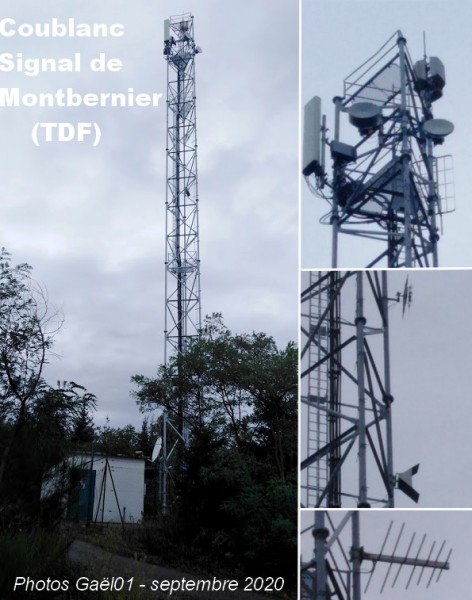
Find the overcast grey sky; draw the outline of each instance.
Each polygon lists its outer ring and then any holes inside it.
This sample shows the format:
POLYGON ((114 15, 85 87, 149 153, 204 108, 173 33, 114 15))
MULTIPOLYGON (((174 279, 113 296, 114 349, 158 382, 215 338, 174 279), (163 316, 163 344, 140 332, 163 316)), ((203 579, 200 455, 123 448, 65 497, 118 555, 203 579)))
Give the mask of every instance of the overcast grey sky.
MULTIPOLYGON (((380 598, 384 600, 439 600, 468 598, 470 594, 470 541, 472 534, 472 513, 468 511, 407 511, 403 510, 385 511, 366 510, 360 513, 361 544, 367 552, 379 552, 391 521, 393 525, 384 553, 393 554, 394 545, 403 522, 405 526, 395 555, 405 556, 412 534, 417 532, 410 556, 415 556, 422 537, 426 533, 426 539, 420 558, 426 558, 434 540, 436 544, 431 557, 435 558, 444 539, 446 544, 440 559, 445 560, 448 550, 452 548, 449 571, 444 571, 438 583, 435 576, 428 589, 426 586, 429 576, 425 570, 418 586, 416 584, 420 571, 416 570, 408 590, 404 590, 410 574, 408 567, 403 567, 394 589, 391 587, 399 566, 392 567, 384 592, 380 594, 381 586, 389 566, 379 563, 373 576, 367 592, 362 596, 366 600, 374 600, 380 598)), ((313 558, 313 537, 310 529, 301 536, 301 552, 304 561, 313 558)), ((301 511, 301 530, 311 525, 314 519, 313 511, 301 511)), ((349 522, 341 538, 348 556, 351 543, 351 526, 349 522)), ((335 525, 339 523, 345 511, 332 511, 331 515, 335 525)), ((362 579, 363 590, 369 577, 364 575, 362 579)), ((368 571, 368 563, 363 563, 363 572, 368 571)), ((338 547, 335 551, 339 557, 338 547)))
MULTIPOLYGON (((472 479, 470 475, 470 458, 472 454, 470 384, 470 350, 472 335, 472 311, 470 300, 472 293, 472 270, 438 270, 392 271, 388 272, 389 296, 395 298, 397 292, 403 292, 407 275, 412 286, 412 304, 402 317, 402 306, 393 301, 390 308, 391 386, 394 399, 393 407, 394 469, 397 474, 420 462, 420 470, 414 478, 414 486, 420 493, 419 507, 472 507, 472 479)), ((345 287, 342 297, 342 316, 353 323, 355 318, 355 282, 353 278, 345 287)), ((367 327, 380 326, 378 312, 369 296, 367 282, 365 285, 367 327)), ((345 402, 356 403, 356 389, 344 380, 343 397, 345 402)), ((382 348, 375 345, 380 343, 380 336, 370 336, 369 341, 378 362, 382 366, 382 348)), ((356 373, 356 358, 352 351, 344 350, 343 364, 356 373)), ((408 508, 416 505, 400 492, 396 492, 396 506, 408 508)), ((305 423, 302 423, 302 459, 306 456, 303 439, 305 423)), ((357 452, 353 451, 352 469, 357 469, 357 452)), ((308 273, 302 275, 302 288, 306 288, 308 273)), ((352 327, 343 333, 345 339, 354 333, 352 327)), ((374 486, 375 478, 371 471, 369 492, 374 486)))
MULTIPOLYGON (((468 27, 472 16, 471 3, 458 0, 401 0, 393 2, 389 0, 302 0, 302 106, 315 94, 322 98, 323 112, 327 115, 328 127, 334 128, 332 97, 342 94, 344 78, 370 57, 399 29, 406 36, 409 52, 414 61, 423 57, 423 31, 426 35, 428 55, 439 57, 445 65, 447 81, 443 97, 434 104, 434 117, 453 121, 455 130, 435 154, 453 154, 455 177, 456 212, 443 217, 444 230, 439 245, 439 266, 472 266, 472 248, 470 242, 470 229, 472 222, 472 206, 468 199, 469 150, 472 131, 470 117, 470 82, 465 69, 472 56, 468 27)), ((327 202, 313 195, 302 180, 302 267, 309 268, 329 267, 331 263, 331 226, 318 224, 319 219, 329 211, 327 202)), ((339 242, 339 267, 363 267, 380 252, 370 240, 341 234, 339 242)))
MULTIPOLYGON (((2 17, 12 17, 19 23, 47 23, 54 17, 88 23, 123 23, 126 33, 122 39, 2 38, 2 52, 23 53, 24 57, 66 57, 80 51, 84 61, 99 52, 122 59, 124 67, 121 73, 94 74, 85 69, 80 73, 44 74, 33 78, 20 73, 2 73, 2 86, 38 92, 69 86, 80 92, 125 91, 132 86, 136 91, 166 93, 166 64, 162 56, 164 19, 182 11, 194 13, 196 42, 204 51, 196 58, 202 290, 202 313, 223 312, 227 326, 234 332, 263 331, 275 337, 280 346, 297 337, 297 235, 298 17, 294 0, 278 0, 276 12, 270 0, 243 1, 233 5, 215 0, 187 0, 184 5, 164 0, 82 0, 2 1, 2 17)), ((130 393, 130 375, 137 373, 152 375, 163 359, 164 300, 165 102, 156 109, 1 109, 0 114, 2 133, 2 177, 0 183, 0 238, 16 262, 27 261, 34 267, 34 277, 48 289, 50 302, 64 310, 65 323, 54 348, 61 357, 48 368, 47 379, 75 380, 99 397, 97 422, 102 423, 108 414, 113 427, 142 421, 130 393), (34 146, 30 137, 35 121, 99 121, 103 138, 97 148, 77 143, 34 146)))

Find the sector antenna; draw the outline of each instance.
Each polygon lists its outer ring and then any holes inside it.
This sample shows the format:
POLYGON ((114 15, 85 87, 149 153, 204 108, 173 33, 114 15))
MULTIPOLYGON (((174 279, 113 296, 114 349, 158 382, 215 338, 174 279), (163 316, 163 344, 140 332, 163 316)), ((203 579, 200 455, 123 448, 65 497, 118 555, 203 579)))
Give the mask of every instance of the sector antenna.
POLYGON ((357 238, 359 245, 365 245, 368 261, 356 267, 437 267, 439 263, 438 248, 442 230, 442 216, 455 210, 452 156, 438 151, 454 129, 452 122, 443 118, 434 118, 433 108, 443 95, 446 82, 446 69, 439 57, 424 55, 421 60, 412 61, 405 38, 399 30, 372 56, 344 79, 342 95, 334 97, 334 122, 331 127, 323 114, 321 97, 315 96, 305 105, 304 124, 303 173, 310 189, 314 195, 327 203, 328 211, 321 219, 321 223, 331 226, 332 232, 331 267, 343 266, 341 241, 348 235, 357 238))

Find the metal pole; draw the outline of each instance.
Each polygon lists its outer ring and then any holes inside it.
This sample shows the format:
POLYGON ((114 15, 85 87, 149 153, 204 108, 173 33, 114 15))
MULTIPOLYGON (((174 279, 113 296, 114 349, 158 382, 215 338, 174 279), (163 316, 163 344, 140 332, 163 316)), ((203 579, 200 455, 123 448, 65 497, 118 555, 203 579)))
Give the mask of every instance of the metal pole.
POLYGON ((182 281, 182 260, 180 243, 181 233, 180 178, 180 169, 181 137, 180 133, 181 123, 181 88, 183 76, 182 67, 177 67, 177 109, 175 115, 175 147, 176 151, 175 166, 175 187, 174 200, 175 204, 174 212, 176 225, 175 244, 175 254, 177 261, 177 330, 178 334, 177 345, 177 349, 178 353, 182 353, 183 347, 183 311, 182 307, 183 301, 182 292, 183 288, 182 281))
POLYGON ((92 441, 92 449, 90 465, 89 476, 89 490, 87 504, 86 527, 89 527, 90 523, 90 514, 93 520, 93 510, 94 490, 95 482, 93 479, 93 469, 94 463, 95 445, 92 441))
POLYGON ((353 593, 353 600, 361 600, 361 553, 360 534, 359 511, 354 511, 352 515, 352 540, 351 557, 353 565, 352 573, 353 577, 352 581, 353 593))
POLYGON ((167 412, 164 408, 163 415, 163 447, 162 451, 163 457, 163 463, 162 486, 162 514, 165 515, 167 514, 167 477, 168 473, 167 456, 167 412))
MULTIPOLYGON (((165 274, 164 287, 165 299, 164 330, 164 364, 167 364, 168 358, 167 354, 168 338, 168 331, 167 324, 169 316, 168 313, 169 308, 167 303, 168 295, 168 277, 169 273, 168 269, 168 265, 169 221, 168 217, 169 207, 169 165, 170 161, 169 156, 169 145, 170 141, 169 132, 170 132, 169 119, 170 112, 169 107, 169 91, 167 93, 166 128, 167 135, 166 142, 166 188, 165 211, 165 247, 164 251, 165 261, 165 274)), ((170 69, 169 62, 167 62, 167 82, 170 78, 170 69)))
POLYGON ((325 515, 324 511, 318 510, 315 513, 315 525, 313 530, 313 534, 315 541, 316 576, 316 587, 315 600, 329 600, 329 593, 327 581, 326 560, 326 543, 329 533, 328 529, 325 526, 325 515))
MULTIPOLYGON (((339 212, 338 208, 339 204, 338 193, 338 181, 340 174, 340 166, 334 166, 334 177, 335 185, 333 191, 333 203, 331 220, 332 228, 332 268, 337 268, 338 258, 338 243, 339 221, 339 212)), ((335 109, 335 126, 334 139, 339 141, 340 118, 342 98, 338 97, 334 97, 335 109)))
POLYGON ((404 233, 405 255, 405 267, 412 267, 412 241, 411 218, 412 208, 411 204, 410 183, 410 158, 409 137, 408 130, 409 126, 407 100, 406 75, 406 66, 405 49, 406 39, 401 36, 398 39, 400 65, 401 87, 401 123, 402 145, 402 176, 404 207, 404 233))
POLYGON ((388 507, 393 509, 394 505, 394 488, 393 451, 392 418, 391 406, 393 402, 393 397, 391 393, 390 366, 389 333, 388 300, 388 293, 387 272, 382 270, 382 301, 383 323, 384 361, 384 386, 385 394, 384 398, 386 415, 386 443, 387 449, 388 507))
POLYGON ((430 236, 433 258, 433 267, 438 267, 438 246, 437 242, 439 237, 437 231, 436 217, 437 197, 433 173, 433 143, 431 139, 427 139, 427 157, 429 173, 429 187, 428 210, 431 221, 431 226, 432 232, 430 236))
POLYGON ((364 330, 366 322, 363 309, 363 274, 360 270, 356 276, 357 297, 356 306, 356 317, 355 321, 356 329, 357 367, 358 405, 358 425, 359 451, 359 489, 358 508, 370 508, 370 504, 367 501, 367 485, 366 462, 367 441, 366 434, 365 399, 365 363, 364 340, 364 330))
MULTIPOLYGON (((329 441, 336 440, 340 433, 340 420, 338 414, 340 410, 339 403, 339 370, 338 361, 340 361, 340 352, 336 353, 332 352, 339 346, 339 303, 338 282, 340 277, 338 272, 331 272, 329 275, 329 293, 328 300, 330 304, 329 319, 330 358, 328 374, 329 378, 329 406, 333 413, 328 416, 329 432, 329 441)), ((341 507, 341 472, 338 468, 341 456, 341 451, 339 445, 330 451, 329 456, 329 477, 330 481, 337 469, 335 478, 330 487, 328 495, 328 507, 341 507)))
POLYGON ((107 467, 108 463, 108 457, 106 457, 105 463, 105 467, 103 476, 102 481, 103 489, 102 510, 101 519, 101 523, 103 526, 104 518, 104 507, 105 505, 106 487, 107 467))

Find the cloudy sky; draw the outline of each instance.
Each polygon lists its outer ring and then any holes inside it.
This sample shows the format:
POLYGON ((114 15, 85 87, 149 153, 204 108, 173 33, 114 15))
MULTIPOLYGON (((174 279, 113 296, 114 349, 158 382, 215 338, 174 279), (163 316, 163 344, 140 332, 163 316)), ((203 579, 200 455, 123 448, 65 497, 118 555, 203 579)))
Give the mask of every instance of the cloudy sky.
MULTIPOLYGON (((440 270, 411 270, 407 277, 412 287, 412 302, 402 318, 402 306, 392 301, 390 309, 391 386, 394 402, 392 406, 394 449, 394 469, 397 474, 420 462, 420 469, 414 480, 414 486, 420 493, 419 507, 453 507, 470 508, 472 504, 472 481, 470 475, 470 459, 472 455, 470 385, 470 341, 472 337, 472 310, 470 300, 472 293, 472 270, 440 270)), ((342 317, 352 323, 355 318, 355 282, 354 278, 346 284, 342 298, 342 317)), ((403 292, 407 275, 404 271, 389 271, 388 276, 389 296, 395 299, 397 292, 403 292)), ((365 312, 368 327, 380 326, 378 312, 372 301, 365 281, 365 312)), ((344 402, 356 404, 356 389, 347 383, 345 377, 342 390, 344 402)), ((378 364, 382 365, 381 336, 370 336, 369 340, 378 364)), ((355 374, 356 358, 352 351, 346 350, 343 354, 343 364, 355 374)), ((408 508, 415 506, 403 493, 396 491, 396 506, 408 508)), ((375 489, 376 471, 371 469, 369 477, 369 493, 375 489)), ((357 472, 357 451, 353 450, 351 468, 357 472)), ((354 333, 352 328, 344 328, 343 340, 354 333)), ((302 426, 302 459, 307 455, 303 443, 305 422, 302 426)), ((307 274, 303 274, 302 285, 307 286, 307 274)))
MULTIPOLYGON (((470 110, 471 88, 465 69, 472 57, 472 47, 469 41, 468 25, 472 16, 472 6, 469 2, 434 0, 336 0, 304 0, 302 6, 302 104, 317 94, 322 98, 322 106, 332 133, 334 114, 332 98, 342 94, 344 79, 372 55, 399 29, 406 38, 409 52, 414 61, 423 58, 423 32, 426 32, 427 54, 440 57, 445 66, 447 81, 443 97, 434 104, 434 117, 452 120, 456 129, 435 154, 452 154, 454 161, 456 212, 443 217, 443 234, 439 243, 439 266, 472 266, 472 247, 469 240, 472 220, 472 205, 468 200, 468 183, 471 129, 470 110)), ((308 268, 329 267, 331 263, 331 228, 318 222, 329 210, 329 203, 311 194, 304 181, 302 187, 302 266, 308 268)), ((339 242, 339 267, 364 267, 377 253, 376 245, 366 239, 343 235, 339 242)), ((345 123, 340 135, 348 135, 350 126, 345 123)))
MULTIPOLYGON (((202 306, 203 314, 222 312, 228 327, 235 332, 265 331, 282 346, 297 336, 297 169, 298 16, 293 0, 279 0, 275 12, 271 0, 254 0, 231 5, 213 0, 189 0, 183 5, 168 1, 80 0, 2 1, 2 15, 23 23, 49 23, 53 17, 63 20, 73 17, 79 23, 123 23, 125 37, 101 39, 14 37, 2 39, 2 52, 22 53, 24 58, 66 58, 79 51, 82 56, 82 73, 45 73, 33 78, 21 73, 2 73, 2 86, 29 92, 51 91, 70 86, 79 92, 127 91, 166 93, 166 64, 162 55, 164 18, 189 11, 195 16, 195 39, 204 52, 197 57, 197 115, 198 123, 202 306), (121 59, 125 66, 120 73, 90 73, 85 63, 100 52, 121 59)), ((142 421, 130 393, 130 375, 137 373, 152 375, 163 359, 164 302, 165 103, 155 109, 67 109, 3 108, 0 112, 3 144, 0 213, 0 241, 12 254, 15 262, 26 261, 34 267, 34 277, 47 288, 51 303, 64 311, 65 324, 56 341, 57 359, 53 360, 46 375, 51 382, 60 379, 77 381, 99 397, 97 422, 102 424, 108 414, 113 427, 142 421), (88 143, 54 143, 36 148, 31 141, 31 129, 36 121, 97 121, 103 138, 95 149, 88 143)))
MULTIPOLYGON (((435 560, 442 542, 446 542, 439 560, 445 560, 448 552, 452 547, 452 553, 449 561, 451 570, 443 572, 438 582, 434 576, 429 588, 426 587, 430 574, 425 570, 417 586, 420 569, 416 569, 409 587, 405 589, 411 570, 407 567, 403 567, 394 588, 391 587, 397 573, 398 566, 392 567, 384 591, 380 593, 383 581, 387 573, 388 565, 378 563, 367 592, 362 595, 365 600, 400 600, 436 600, 469 598, 470 592, 470 540, 472 533, 472 513, 461 511, 407 511, 403 510, 385 511, 370 511, 361 511, 360 520, 361 542, 365 551, 375 553, 380 551, 391 521, 393 521, 391 532, 383 552, 391 555, 401 528, 405 524, 395 555, 405 556, 412 534, 417 533, 409 555, 415 557, 424 534, 426 538, 420 557, 426 559, 433 543, 436 542, 432 555, 435 560)), ((313 538, 310 526, 314 521, 313 511, 303 511, 301 518, 301 530, 310 527, 301 537, 301 553, 305 562, 313 557, 313 538)), ((351 544, 351 526, 349 522, 341 537, 344 548, 348 555, 351 544)), ((344 511, 330 513, 336 527, 344 515, 344 511)), ((363 591, 370 575, 362 575, 363 591)), ((343 564, 337 546, 335 550, 339 564, 343 564)), ((369 564, 363 563, 363 572, 369 571, 369 564)))

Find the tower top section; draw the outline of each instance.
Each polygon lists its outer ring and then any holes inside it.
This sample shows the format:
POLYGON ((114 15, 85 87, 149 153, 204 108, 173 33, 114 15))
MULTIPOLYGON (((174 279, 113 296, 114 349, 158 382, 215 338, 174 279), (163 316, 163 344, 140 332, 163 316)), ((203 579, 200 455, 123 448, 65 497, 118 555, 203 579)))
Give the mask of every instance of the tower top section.
POLYGON ((194 42, 194 21, 191 14, 183 14, 164 21, 164 57, 167 62, 167 152, 166 223, 166 286, 165 363, 169 356, 184 352, 191 338, 198 336, 201 327, 198 201, 197 136, 196 119, 195 55, 202 51, 194 42))
MULTIPOLYGON (((439 57, 425 56, 415 62, 410 57, 404 36, 398 31, 370 57, 344 79, 342 96, 334 97, 334 127, 329 128, 321 107, 321 98, 316 96, 305 106, 303 172, 310 190, 330 204, 330 211, 319 220, 332 227, 332 268, 338 266, 338 233, 368 239, 372 250, 367 267, 378 267, 381 263, 389 267, 437 267, 442 215, 455 211, 451 155, 438 154, 436 150, 455 129, 451 121, 433 116, 433 105, 442 97, 446 82, 446 69, 439 57), (325 165, 331 157, 331 169, 325 165)), ((359 250, 365 242, 359 241, 359 250)))
POLYGON ((164 48, 163 53, 166 59, 177 67, 184 69, 190 60, 197 54, 202 52, 201 48, 196 46, 194 38, 194 23, 193 16, 189 13, 168 18, 164 22, 164 48))

